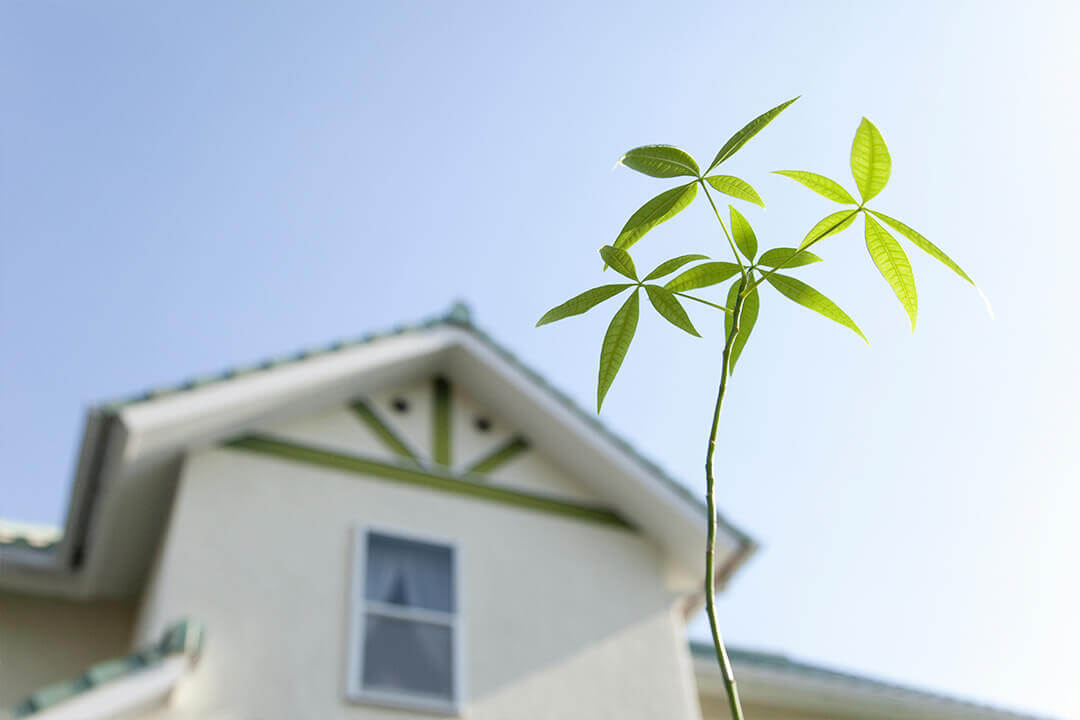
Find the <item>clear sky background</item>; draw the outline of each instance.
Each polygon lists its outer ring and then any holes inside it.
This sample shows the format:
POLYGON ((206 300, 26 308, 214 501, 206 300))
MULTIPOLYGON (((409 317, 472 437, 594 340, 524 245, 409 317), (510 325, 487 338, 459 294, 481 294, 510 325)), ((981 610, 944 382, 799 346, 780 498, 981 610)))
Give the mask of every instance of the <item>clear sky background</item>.
MULTIPOLYGON (((863 114, 883 131, 893 155, 893 176, 875 206, 907 221, 949 252, 983 286, 997 313, 991 321, 977 294, 943 267, 912 250, 922 312, 915 335, 854 230, 828 242, 827 261, 800 273, 856 317, 873 345, 770 292, 731 389, 721 439, 722 510, 763 543, 719 606, 729 641, 1015 708, 1079 718, 1080 567, 1075 276, 1080 254, 1073 217, 1078 188, 1080 103, 1075 3, 842 3, 354 3, 8 2, 0 4, 0 482, 0 516, 38 522, 62 521, 84 409, 94 402, 228 366, 441 313, 458 297, 469 301, 479 324, 586 406, 593 406, 599 343, 615 304, 551 327, 532 328, 541 312, 591 285, 609 282, 594 254, 645 199, 671 185, 611 166, 631 146, 661 142, 682 145, 707 163, 729 134, 756 114, 798 93, 804 96, 724 167, 754 183, 771 207, 745 210, 764 246, 796 244, 831 203, 766 170, 792 168, 823 172, 848 183, 850 138, 863 114)), ((722 341, 720 315, 692 311, 705 339, 684 336, 645 308, 639 331, 602 419, 698 490, 722 341)), ((701 201, 636 246, 639 268, 681 252, 726 253, 701 201)))

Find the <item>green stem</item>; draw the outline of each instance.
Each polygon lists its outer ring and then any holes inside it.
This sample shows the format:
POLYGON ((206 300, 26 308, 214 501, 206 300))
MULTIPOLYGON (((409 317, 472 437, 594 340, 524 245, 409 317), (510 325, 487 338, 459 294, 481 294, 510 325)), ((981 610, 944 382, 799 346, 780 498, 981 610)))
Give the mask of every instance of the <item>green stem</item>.
POLYGON ((717 524, 715 501, 715 487, 714 460, 720 415, 730 372, 730 358, 732 349, 740 328, 740 321, 745 297, 743 291, 748 281, 744 278, 740 283, 740 288, 732 313, 732 325, 726 339, 722 357, 722 373, 714 411, 705 465, 707 486, 706 494, 708 518, 708 532, 706 554, 706 574, 705 585, 706 609, 715 649, 726 691, 732 720, 743 720, 743 713, 730 661, 718 627, 715 609, 715 543, 717 524))
POLYGON ((719 310, 721 310, 728 314, 732 313, 732 309, 726 307, 688 294, 681 292, 673 292, 674 295, 698 302, 719 310))
POLYGON ((701 178, 699 178, 700 183, 722 229, 727 239, 734 256, 739 266, 742 277, 745 282, 747 273, 742 261, 741 256, 733 241, 732 237, 728 231, 708 190, 707 183, 701 178))

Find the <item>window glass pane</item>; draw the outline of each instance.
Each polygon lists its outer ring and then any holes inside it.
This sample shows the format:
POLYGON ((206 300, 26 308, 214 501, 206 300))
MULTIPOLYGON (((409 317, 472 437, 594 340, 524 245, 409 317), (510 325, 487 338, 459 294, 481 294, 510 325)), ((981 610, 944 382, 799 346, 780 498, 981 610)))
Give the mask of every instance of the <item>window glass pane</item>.
POLYGON ((365 689, 392 692, 419 693, 449 700, 453 699, 452 686, 452 640, 451 627, 368 614, 366 620, 363 666, 363 685, 365 689))
POLYGON ((371 533, 368 537, 365 596, 368 600, 405 606, 448 612, 453 612, 452 555, 449 547, 407 540, 371 533))

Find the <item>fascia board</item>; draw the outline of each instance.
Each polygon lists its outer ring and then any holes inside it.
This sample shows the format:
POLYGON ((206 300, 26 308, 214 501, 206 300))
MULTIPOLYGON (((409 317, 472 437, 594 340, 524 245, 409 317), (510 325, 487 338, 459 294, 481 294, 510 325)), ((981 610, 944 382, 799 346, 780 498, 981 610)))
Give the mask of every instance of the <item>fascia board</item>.
POLYGON ((436 362, 437 354, 452 343, 451 328, 437 328, 385 338, 378 341, 263 372, 246 375, 224 382, 121 408, 118 413, 133 439, 125 453, 125 462, 135 463, 175 451, 179 448, 211 441, 223 433, 242 431, 247 424, 275 415, 292 414, 326 403, 325 393, 349 394, 348 381, 353 379, 360 386, 371 383, 372 375, 407 375, 417 372, 411 361, 436 362))

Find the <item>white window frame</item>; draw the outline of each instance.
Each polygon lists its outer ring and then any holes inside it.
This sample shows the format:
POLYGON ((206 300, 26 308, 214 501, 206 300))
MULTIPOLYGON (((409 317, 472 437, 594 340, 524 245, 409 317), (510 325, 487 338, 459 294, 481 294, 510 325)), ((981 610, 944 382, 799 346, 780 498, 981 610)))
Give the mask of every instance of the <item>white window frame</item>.
POLYGON ((422 535, 413 532, 358 524, 353 531, 352 577, 349 598, 349 622, 346 697, 352 702, 460 716, 463 705, 464 672, 463 613, 461 583, 461 550, 453 540, 422 535), (432 622, 449 627, 451 633, 452 697, 447 700, 411 693, 382 691, 363 688, 363 677, 365 620, 369 608, 382 616, 422 622, 432 622), (409 608, 366 600, 365 590, 368 538, 372 533, 406 541, 443 546, 450 550, 452 590, 454 613, 446 613, 419 608, 409 608))

